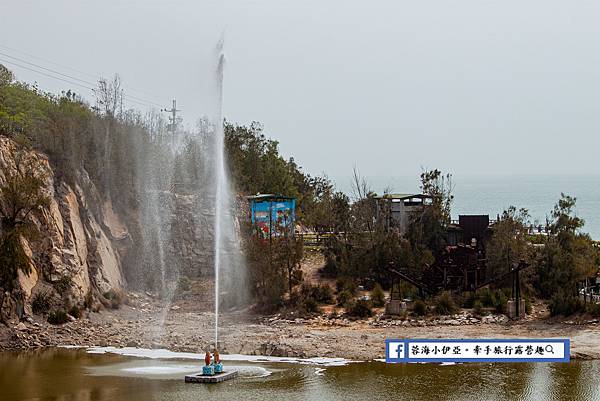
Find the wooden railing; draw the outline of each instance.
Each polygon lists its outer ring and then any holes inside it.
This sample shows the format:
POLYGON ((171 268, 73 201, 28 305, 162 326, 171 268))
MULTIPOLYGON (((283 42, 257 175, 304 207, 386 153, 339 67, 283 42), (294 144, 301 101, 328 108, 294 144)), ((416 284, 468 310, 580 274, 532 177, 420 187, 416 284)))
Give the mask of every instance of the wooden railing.
POLYGON ((304 246, 313 247, 323 247, 327 245, 330 240, 334 238, 341 233, 323 232, 325 233, 313 232, 305 232, 303 233, 297 232, 295 237, 302 239, 304 246))

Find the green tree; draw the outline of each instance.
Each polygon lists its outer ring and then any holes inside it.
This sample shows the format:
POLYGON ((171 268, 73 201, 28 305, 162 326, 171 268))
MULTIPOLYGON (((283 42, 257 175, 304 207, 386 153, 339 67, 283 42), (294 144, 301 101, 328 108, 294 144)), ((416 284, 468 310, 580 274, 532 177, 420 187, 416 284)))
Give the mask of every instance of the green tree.
POLYGON ((576 203, 576 198, 562 194, 552 213, 552 220, 550 226, 551 234, 542 252, 538 268, 538 285, 540 293, 543 297, 551 299, 550 307, 553 314, 568 314, 578 311, 580 307, 576 286, 586 278, 596 274, 600 264, 600 257, 589 235, 580 232, 584 224, 584 220, 575 215, 574 210, 576 203))
POLYGON ((518 209, 511 205, 508 209, 503 212, 499 220, 493 226, 493 233, 490 240, 486 245, 486 251, 488 275, 491 278, 510 271, 510 269, 522 260, 529 261, 531 258, 531 248, 527 238, 527 228, 529 220, 529 212, 525 209, 518 209))
POLYGON ((244 241, 244 248, 253 296, 260 308, 266 311, 272 311, 284 305, 285 293, 289 294, 291 299, 295 286, 302 283, 301 261, 303 257, 303 245, 302 240, 294 236, 289 227, 282 224, 276 224, 271 236, 265 237, 255 226, 248 229, 244 241))
POLYGON ((25 149, 20 149, 15 152, 15 166, 4 166, 4 179, 0 187, 0 285, 5 288, 11 290, 17 277, 18 269, 27 274, 30 274, 30 263, 22 244, 22 237, 30 238, 34 231, 34 227, 29 220, 29 216, 34 212, 40 210, 48 205, 49 199, 43 190, 47 176, 44 166, 37 156, 25 149))
POLYGON ((2 64, 0 64, 0 87, 4 87, 10 84, 14 81, 14 74, 2 64))
POLYGON ((452 175, 448 174, 444 175, 439 169, 424 171, 421 175, 421 187, 423 194, 430 196, 431 203, 422 209, 422 211, 414 214, 411 220, 406 236, 409 240, 416 255, 421 255, 425 256, 429 259, 429 252, 435 257, 440 255, 446 243, 446 226, 451 222, 451 207, 454 197, 452 193, 453 189, 452 182, 452 175))
POLYGON ((345 223, 343 218, 349 207, 347 197, 340 193, 336 193, 330 180, 324 176, 313 177, 303 171, 293 158, 286 160, 279 153, 278 142, 268 138, 264 135, 262 125, 257 122, 253 122, 248 126, 236 125, 226 122, 224 126, 225 138, 225 148, 227 159, 227 163, 237 190, 245 194, 268 193, 278 194, 295 197, 297 201, 296 217, 309 227, 321 230, 339 230, 345 223))

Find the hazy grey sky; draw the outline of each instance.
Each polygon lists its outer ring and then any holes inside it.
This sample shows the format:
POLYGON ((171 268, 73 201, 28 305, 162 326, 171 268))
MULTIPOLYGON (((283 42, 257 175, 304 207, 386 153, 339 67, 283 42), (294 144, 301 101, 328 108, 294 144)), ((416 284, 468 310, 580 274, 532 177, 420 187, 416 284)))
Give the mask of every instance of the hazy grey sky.
MULTIPOLYGON (((238 1, 80 0, 0 0, 0 51, 89 81, 94 78, 5 49, 9 47, 88 73, 110 75, 118 71, 127 87, 142 91, 129 94, 169 106, 175 96, 189 125, 209 108, 210 97, 202 89, 210 87, 211 54, 222 31, 226 30, 225 117, 238 123, 263 122, 267 135, 279 140, 284 155, 293 156, 311 173, 325 172, 334 177, 349 175, 354 165, 369 176, 403 176, 419 174, 422 166, 439 168, 458 174, 555 174, 600 173, 600 10, 600 1, 564 0, 360 1, 338 0, 299 1, 273 0, 238 1)), ((70 86, 90 98, 87 90, 11 66, 21 80, 37 80, 42 88, 57 91, 70 86)))

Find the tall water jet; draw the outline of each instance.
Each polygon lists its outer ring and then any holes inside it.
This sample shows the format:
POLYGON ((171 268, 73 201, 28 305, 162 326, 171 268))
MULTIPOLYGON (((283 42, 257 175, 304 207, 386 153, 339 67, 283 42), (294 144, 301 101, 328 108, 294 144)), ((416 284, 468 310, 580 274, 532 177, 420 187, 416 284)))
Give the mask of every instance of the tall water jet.
POLYGON ((215 314, 214 341, 215 350, 219 345, 219 319, 222 308, 238 306, 245 302, 246 289, 245 271, 239 238, 239 227, 236 216, 237 207, 232 194, 231 184, 228 178, 227 165, 225 158, 225 139, 223 109, 223 77, 225 62, 225 57, 223 51, 223 40, 221 40, 216 47, 215 84, 215 108, 212 121, 214 132, 213 150, 215 203, 214 208, 214 281, 215 314))
POLYGON ((223 39, 217 44, 217 67, 216 71, 217 97, 216 121, 214 122, 215 132, 215 173, 216 181, 215 202, 214 253, 214 278, 215 300, 215 330, 214 334, 215 350, 218 350, 218 333, 219 311, 219 288, 221 260, 221 252, 222 232, 221 227, 223 210, 224 192, 227 187, 227 182, 224 159, 224 136, 222 110, 223 106, 223 72, 225 59, 223 52, 223 39))
POLYGON ((141 252, 135 261, 138 266, 136 278, 139 287, 159 292, 162 305, 155 321, 152 340, 159 344, 165 332, 165 323, 173 300, 178 294, 178 278, 207 279, 214 273, 214 339, 215 350, 219 347, 219 323, 223 310, 240 305, 245 301, 246 288, 244 264, 238 237, 239 225, 236 225, 236 209, 228 177, 225 153, 225 138, 223 112, 223 72, 225 60, 222 41, 217 45, 211 61, 210 75, 206 77, 209 99, 207 117, 200 120, 196 129, 189 131, 181 128, 177 143, 162 132, 157 137, 152 155, 148 154, 140 155, 139 181, 140 195, 140 234, 142 246, 141 252))

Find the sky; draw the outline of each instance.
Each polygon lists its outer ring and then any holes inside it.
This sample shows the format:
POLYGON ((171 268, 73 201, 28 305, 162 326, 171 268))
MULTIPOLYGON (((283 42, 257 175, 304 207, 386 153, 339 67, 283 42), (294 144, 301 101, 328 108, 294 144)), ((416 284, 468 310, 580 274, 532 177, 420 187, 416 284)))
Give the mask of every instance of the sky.
POLYGON ((599 152, 600 146, 600 2, 577 0, 486 1, 482 0, 379 0, 365 1, 343 0, 222 0, 100 0, 0 0, 0 59, 20 78, 53 92, 71 88, 92 100, 90 90, 26 70, 24 60, 88 82, 119 73, 128 94, 143 102, 129 105, 143 109, 150 103, 168 108, 175 97, 186 125, 191 125, 214 106, 213 86, 214 47, 224 32, 226 61, 224 89, 224 117, 241 125, 260 120, 269 136, 279 141, 282 154, 293 157, 311 174, 325 173, 332 178, 351 176, 354 166, 366 177, 417 176, 425 168, 438 168, 456 175, 561 175, 600 174, 599 152))

